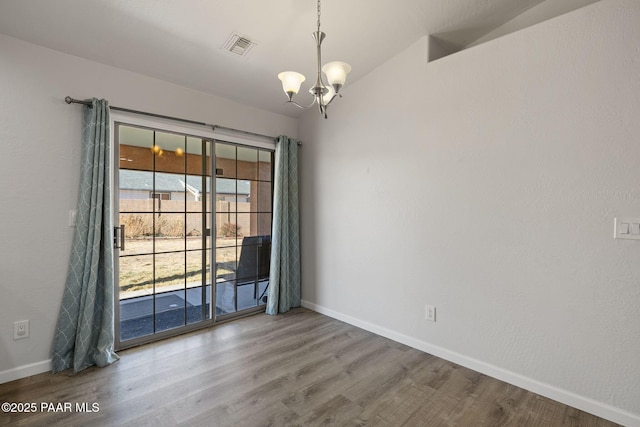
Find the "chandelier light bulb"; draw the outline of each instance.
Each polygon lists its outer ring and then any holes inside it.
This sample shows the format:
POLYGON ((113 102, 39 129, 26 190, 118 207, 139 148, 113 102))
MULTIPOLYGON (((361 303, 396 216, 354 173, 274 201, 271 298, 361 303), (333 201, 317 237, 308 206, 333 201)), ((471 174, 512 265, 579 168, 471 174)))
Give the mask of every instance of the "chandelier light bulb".
POLYGON ((301 84, 305 81, 305 76, 299 73, 292 71, 286 71, 278 74, 278 78, 281 80, 284 92, 288 94, 298 94, 301 84))
POLYGON ((351 67, 348 63, 337 61, 326 63, 322 68, 322 70, 325 74, 327 78, 328 83, 335 88, 337 85, 338 89, 344 85, 347 75, 351 71, 351 67))

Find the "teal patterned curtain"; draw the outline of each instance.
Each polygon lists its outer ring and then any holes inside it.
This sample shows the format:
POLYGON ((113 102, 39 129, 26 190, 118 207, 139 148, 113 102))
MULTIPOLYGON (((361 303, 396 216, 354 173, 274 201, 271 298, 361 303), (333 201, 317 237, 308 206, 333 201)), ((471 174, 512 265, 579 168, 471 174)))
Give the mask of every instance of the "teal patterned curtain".
POLYGON ((109 137, 110 123, 108 101, 93 98, 90 106, 83 107, 83 126, 82 159, 77 219, 65 289, 53 344, 52 369, 55 373, 72 367, 76 373, 92 365, 105 366, 119 359, 113 349, 114 339, 113 260, 110 200, 110 158, 109 137))
POLYGON ((272 252, 270 270, 269 292, 266 312, 272 315, 285 312, 291 308, 300 306, 301 301, 300 282, 299 210, 298 205, 298 141, 281 135, 276 142, 274 196, 272 240, 272 252))

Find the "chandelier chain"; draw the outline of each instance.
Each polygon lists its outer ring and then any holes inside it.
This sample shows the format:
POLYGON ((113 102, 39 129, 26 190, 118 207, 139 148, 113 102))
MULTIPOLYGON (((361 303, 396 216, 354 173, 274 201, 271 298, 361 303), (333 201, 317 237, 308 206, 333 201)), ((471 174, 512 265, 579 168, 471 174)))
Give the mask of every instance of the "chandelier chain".
POLYGON ((318 33, 320 30, 320 22, 321 8, 321 4, 320 0, 318 0, 317 3, 317 23, 318 33))

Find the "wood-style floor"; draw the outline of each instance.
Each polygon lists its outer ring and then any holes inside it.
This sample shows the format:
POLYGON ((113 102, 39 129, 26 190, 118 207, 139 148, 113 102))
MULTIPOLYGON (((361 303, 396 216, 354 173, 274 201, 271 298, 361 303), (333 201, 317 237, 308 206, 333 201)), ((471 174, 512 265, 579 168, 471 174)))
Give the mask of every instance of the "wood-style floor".
POLYGON ((296 426, 325 425, 380 426, 611 426, 615 424, 330 318, 304 309, 297 309, 280 316, 256 315, 150 345, 122 351, 120 361, 106 368, 91 368, 76 375, 65 372, 54 375, 47 373, 0 385, 0 402, 35 403, 39 409, 34 413, 0 413, 0 425, 63 426, 296 426), (65 410, 64 403, 72 405, 71 412, 46 412, 47 408, 65 410), (96 412, 77 412, 76 404, 83 404, 96 412))

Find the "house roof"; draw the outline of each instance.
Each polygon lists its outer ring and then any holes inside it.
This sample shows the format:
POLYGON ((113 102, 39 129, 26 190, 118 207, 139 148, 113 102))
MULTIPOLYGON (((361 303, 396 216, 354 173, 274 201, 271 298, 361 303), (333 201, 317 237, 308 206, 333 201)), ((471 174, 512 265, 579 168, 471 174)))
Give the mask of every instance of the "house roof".
MULTIPOLYGON (((163 173, 155 172, 155 192, 181 192, 185 191, 185 183, 200 192, 202 191, 202 181, 200 176, 187 175, 185 180, 185 175, 179 174, 163 173)), ((122 169, 119 170, 119 188, 125 190, 140 190, 153 191, 153 172, 122 169)), ((216 192, 219 194, 235 194, 237 185, 237 194, 250 195, 250 181, 221 178, 216 178, 216 192)), ((210 178, 207 178, 207 191, 210 191, 210 178)))

